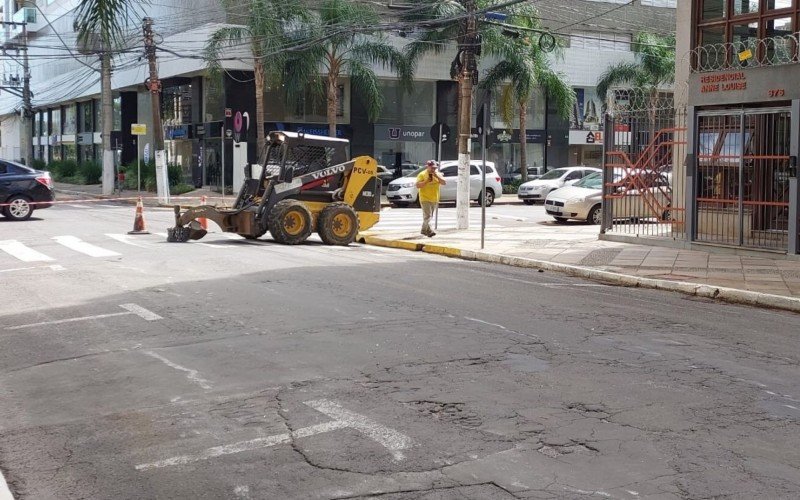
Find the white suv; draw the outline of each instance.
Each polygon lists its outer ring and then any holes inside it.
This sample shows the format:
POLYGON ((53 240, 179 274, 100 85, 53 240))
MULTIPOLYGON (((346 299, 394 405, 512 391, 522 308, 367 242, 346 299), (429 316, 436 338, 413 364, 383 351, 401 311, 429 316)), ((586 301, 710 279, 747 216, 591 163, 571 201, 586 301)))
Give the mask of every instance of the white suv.
MULTIPOLYGON (((388 201, 394 206, 407 206, 418 202, 418 190, 416 186, 416 176, 426 168, 422 167, 408 176, 390 182, 386 192, 388 201)), ((440 187, 440 200, 444 202, 456 202, 458 161, 443 161, 440 166, 439 172, 444 178, 447 184, 440 187)), ((501 178, 492 162, 486 162, 487 169, 486 176, 486 206, 491 206, 496 198, 502 195, 501 178)), ((470 199, 480 202, 482 171, 482 160, 472 160, 470 166, 470 199)))

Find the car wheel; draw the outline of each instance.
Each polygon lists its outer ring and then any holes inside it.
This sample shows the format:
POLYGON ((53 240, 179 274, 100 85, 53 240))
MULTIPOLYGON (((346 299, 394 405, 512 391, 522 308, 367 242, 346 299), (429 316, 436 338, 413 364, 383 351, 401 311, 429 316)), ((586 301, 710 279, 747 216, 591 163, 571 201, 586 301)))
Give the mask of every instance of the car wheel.
POLYGON ((559 224, 563 224, 567 222, 568 219, 564 217, 554 217, 555 221, 559 224))
POLYGON ((535 203, 535 201, 533 200, 522 200, 525 205, 534 205, 535 203))
POLYGON ((493 190, 489 189, 487 189, 485 195, 486 196, 479 196, 478 201, 479 205, 483 203, 485 201, 487 207, 491 206, 494 202, 494 198, 495 196, 493 190))
POLYGON ((7 205, 4 209, 4 215, 8 218, 18 221, 23 221, 29 219, 33 212, 33 208, 30 203, 29 199, 20 195, 11 197, 7 202, 7 205))
POLYGON ((587 217, 587 220, 589 223, 598 225, 602 223, 602 213, 600 205, 595 205, 590 211, 587 217))

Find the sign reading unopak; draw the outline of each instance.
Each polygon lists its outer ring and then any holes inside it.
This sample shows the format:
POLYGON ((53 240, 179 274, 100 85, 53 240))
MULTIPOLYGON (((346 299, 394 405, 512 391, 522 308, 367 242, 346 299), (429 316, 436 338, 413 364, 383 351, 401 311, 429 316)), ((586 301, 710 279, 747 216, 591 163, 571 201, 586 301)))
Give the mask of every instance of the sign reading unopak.
POLYGON ((147 133, 147 125, 145 124, 140 124, 135 123, 131 124, 131 134, 139 136, 140 135, 146 135, 147 133))

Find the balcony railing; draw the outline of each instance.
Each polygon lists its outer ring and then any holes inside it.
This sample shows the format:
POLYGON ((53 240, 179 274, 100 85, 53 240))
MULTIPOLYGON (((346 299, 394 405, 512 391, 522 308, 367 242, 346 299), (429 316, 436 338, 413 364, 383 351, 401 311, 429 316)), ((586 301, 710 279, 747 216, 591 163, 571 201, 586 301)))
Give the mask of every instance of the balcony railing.
POLYGON ((693 73, 699 73, 732 70, 747 68, 796 64, 800 59, 798 55, 800 32, 789 35, 760 39, 753 38, 736 42, 702 45, 689 52, 691 68, 693 73))

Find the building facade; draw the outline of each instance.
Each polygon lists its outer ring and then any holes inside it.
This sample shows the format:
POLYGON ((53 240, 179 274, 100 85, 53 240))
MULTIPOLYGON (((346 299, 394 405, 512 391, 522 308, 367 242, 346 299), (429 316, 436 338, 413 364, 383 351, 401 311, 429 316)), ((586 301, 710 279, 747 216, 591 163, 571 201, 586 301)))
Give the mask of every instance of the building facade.
POLYGON ((800 137, 800 89, 796 84, 800 79, 797 36, 800 6, 797 0, 694 0, 689 8, 679 9, 678 26, 683 22, 689 27, 687 48, 683 71, 688 85, 687 100, 686 212, 687 236, 690 241, 798 254, 798 210, 797 160, 800 137))
MULTIPOLYGON (((200 55, 210 33, 239 17, 223 10, 217 0, 168 0, 146 7, 159 38, 159 66, 162 83, 162 116, 168 162, 182 165, 187 182, 197 185, 231 185, 244 163, 258 161, 255 140, 257 127, 327 134, 325 103, 310 96, 294 104, 287 103, 282 88, 265 89, 265 124, 256 124, 254 86, 247 48, 230 49, 224 62, 224 76, 212 79, 200 55)), ((493 105, 492 142, 486 156, 502 171, 519 167, 521 133, 526 135, 528 166, 553 167, 602 164, 603 99, 593 91, 600 74, 610 65, 635 59, 630 42, 642 25, 662 34, 674 29, 674 4, 664 0, 644 0, 609 13, 615 1, 574 0, 572 9, 563 9, 563 1, 543 0, 537 3, 545 25, 556 34, 564 46, 552 56, 552 66, 574 85, 579 101, 568 118, 555 114, 544 90, 532 97, 528 107, 527 131, 519 131, 516 124, 503 122, 493 105)), ((72 27, 77 0, 38 0, 34 6, 18 7, 16 1, 4 0, 3 15, 27 17, 34 113, 32 120, 34 157, 43 161, 100 159, 100 116, 98 56, 78 54, 72 27)), ((457 51, 453 45, 439 54, 428 54, 418 65, 412 93, 402 92, 394 74, 376 66, 385 104, 379 118, 371 122, 361 96, 352 90, 346 75, 340 83, 337 135, 351 140, 351 155, 369 154, 385 165, 419 164, 439 154, 430 129, 439 122, 450 128, 452 137, 442 145, 442 160, 456 159, 457 83, 450 79, 449 66, 457 51)), ((131 123, 152 125, 150 97, 143 84, 148 74, 141 53, 141 25, 128 26, 133 52, 114 59, 114 129, 112 144, 122 165, 135 162, 137 158, 151 159, 152 127, 141 138, 131 134, 131 123)), ((0 98, 0 147, 5 158, 20 158, 20 99, 6 94, 0 98)), ((415 34, 385 33, 400 48, 415 34)), ((6 31, 6 44, 19 43, 19 33, 6 31)), ((493 61, 483 58, 481 71, 485 71, 493 61)), ((396 11, 386 8, 386 16, 396 15, 396 11)), ((479 154, 479 145, 475 142, 472 153, 479 154)), ((5 73, 15 74, 13 64, 5 73)))

